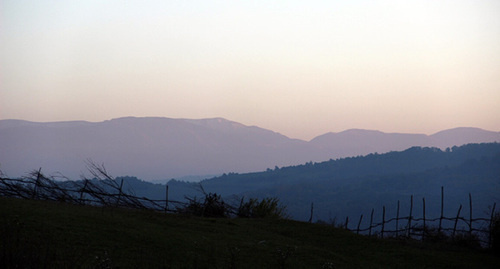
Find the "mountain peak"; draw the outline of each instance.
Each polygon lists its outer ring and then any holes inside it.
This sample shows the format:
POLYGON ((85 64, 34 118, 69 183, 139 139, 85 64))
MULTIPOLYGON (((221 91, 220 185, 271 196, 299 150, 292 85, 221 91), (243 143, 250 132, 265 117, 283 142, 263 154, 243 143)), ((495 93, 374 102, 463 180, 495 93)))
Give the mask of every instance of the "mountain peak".
POLYGON ((432 136, 445 134, 452 133, 470 134, 487 133, 498 133, 485 130, 480 128, 474 127, 455 127, 457 128, 453 128, 440 131, 431 135, 432 136))
POLYGON ((381 134, 385 134, 382 132, 377 130, 373 130, 363 129, 354 128, 352 129, 348 129, 344 131, 337 133, 340 134, 359 135, 366 135, 381 134))
POLYGON ((310 161, 314 162, 337 158, 408 149, 414 146, 432 146, 442 148, 472 143, 500 141, 500 133, 485 131, 478 128, 457 128, 443 131, 433 135, 384 133, 376 130, 352 129, 337 133, 329 133, 319 136, 308 142, 289 138, 276 132, 254 126, 249 126, 222 118, 188 119, 180 119, 161 117, 123 117, 100 122, 73 121, 44 123, 16 120, 0 120, 0 161, 3 172, 17 176, 27 173, 32 169, 42 167, 48 174, 58 171, 71 178, 78 178, 85 169, 85 160, 90 158, 98 163, 105 163, 113 175, 131 175, 151 180, 193 175, 220 174, 227 172, 247 172, 263 170, 270 167, 296 165, 310 161))

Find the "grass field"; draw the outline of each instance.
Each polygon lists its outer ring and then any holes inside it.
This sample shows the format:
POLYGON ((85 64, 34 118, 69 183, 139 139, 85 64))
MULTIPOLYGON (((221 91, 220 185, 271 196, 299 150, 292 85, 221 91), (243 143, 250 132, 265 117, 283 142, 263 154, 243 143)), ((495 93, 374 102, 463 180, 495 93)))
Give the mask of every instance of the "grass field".
POLYGON ((276 219, 212 219, 160 213, 151 211, 80 206, 44 201, 23 200, 0 197, 0 262, 2 268, 499 268, 500 258, 484 251, 461 248, 455 246, 397 240, 384 240, 359 236, 347 231, 323 225, 276 219))

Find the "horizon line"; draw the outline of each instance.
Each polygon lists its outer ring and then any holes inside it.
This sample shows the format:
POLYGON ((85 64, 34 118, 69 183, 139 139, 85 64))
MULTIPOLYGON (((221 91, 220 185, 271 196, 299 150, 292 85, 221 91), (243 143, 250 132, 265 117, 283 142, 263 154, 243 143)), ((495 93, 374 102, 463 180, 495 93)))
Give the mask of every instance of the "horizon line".
POLYGON ((356 131, 379 132, 385 134, 411 134, 431 136, 439 133, 444 131, 448 131, 458 129, 474 129, 491 132, 500 133, 500 131, 491 130, 479 127, 473 126, 460 126, 449 128, 439 129, 441 130, 431 133, 415 132, 411 132, 385 131, 378 129, 368 129, 356 127, 345 129, 341 131, 328 131, 324 133, 316 135, 311 139, 294 138, 271 129, 264 128, 257 125, 247 125, 247 124, 232 120, 219 116, 214 117, 198 118, 187 118, 181 117, 177 118, 164 116, 123 116, 121 117, 115 117, 108 119, 95 121, 91 120, 58 120, 40 121, 21 119, 12 118, 2 119, 0 117, 0 121, 21 121, 33 123, 67 123, 76 122, 97 123, 101 123, 114 120, 127 119, 159 119, 182 120, 212 120, 221 119, 228 122, 238 123, 246 127, 254 127, 274 132, 281 135, 286 136, 287 138, 300 140, 307 141, 311 141, 316 138, 324 135, 331 134, 338 134, 351 131, 356 131))

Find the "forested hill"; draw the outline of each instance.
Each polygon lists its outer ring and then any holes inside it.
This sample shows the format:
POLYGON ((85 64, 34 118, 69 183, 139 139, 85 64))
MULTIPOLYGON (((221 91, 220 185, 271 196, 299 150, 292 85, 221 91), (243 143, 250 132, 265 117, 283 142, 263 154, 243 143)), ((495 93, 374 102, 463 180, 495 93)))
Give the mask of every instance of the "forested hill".
MULTIPOLYGON (((315 217, 319 219, 341 218, 354 214, 358 215, 375 207, 394 204, 399 200, 406 202, 413 193, 418 197, 427 197, 431 202, 439 198, 441 185, 445 187, 449 210, 455 210, 467 197, 468 192, 472 192, 476 205, 485 207, 500 200, 500 143, 485 143, 483 144, 470 144, 443 150, 432 148, 413 147, 404 151, 345 158, 317 163, 310 162, 302 165, 270 169, 264 172, 241 174, 231 173, 200 182, 206 192, 215 192, 227 197, 233 195, 253 197, 277 196, 287 205, 292 216, 298 219, 307 219, 311 202, 315 204, 316 212, 315 217)), ((196 184, 172 180, 168 183, 172 191, 171 197, 181 199, 186 195, 196 195, 196 184)))
MULTIPOLYGON (((443 151, 437 148, 412 147, 404 151, 381 154, 371 154, 364 156, 351 157, 315 163, 311 162, 301 165, 270 169, 262 172, 240 174, 236 173, 231 173, 205 180, 200 182, 207 191, 211 191, 226 195, 257 189, 261 189, 278 185, 285 185, 299 183, 309 183, 326 180, 336 182, 340 184, 349 184, 349 179, 372 175, 382 175, 405 174, 429 170, 433 168, 457 166, 468 160, 494 156, 500 153, 500 143, 486 143, 482 144, 470 144, 459 147, 454 147, 443 151)), ((168 184, 177 184, 174 180, 168 184)))
MULTIPOLYGON (((242 197, 250 198, 278 197, 287 208, 291 217, 298 220, 308 220, 310 216, 310 205, 314 203, 314 220, 343 220, 347 215, 351 218, 359 218, 360 214, 368 215, 373 207, 379 212, 383 206, 387 206, 387 216, 394 215, 397 201, 401 201, 401 214, 407 213, 411 194, 416 202, 415 212, 421 212, 421 199, 426 197, 428 217, 435 217, 439 214, 441 186, 445 189, 445 216, 454 216, 460 204, 468 206, 468 193, 472 194, 476 217, 484 217, 493 203, 500 203, 500 143, 486 143, 484 144, 470 144, 443 150, 432 148, 413 147, 404 151, 345 158, 316 163, 310 162, 302 165, 270 169, 262 172, 241 174, 231 173, 194 183, 172 180, 168 182, 170 200, 184 201, 185 197, 204 196, 200 191, 200 184, 205 191, 220 194, 230 203, 238 203, 242 197)), ((154 199, 165 199, 165 185, 146 182, 133 177, 121 177, 124 181, 124 191, 154 199)))

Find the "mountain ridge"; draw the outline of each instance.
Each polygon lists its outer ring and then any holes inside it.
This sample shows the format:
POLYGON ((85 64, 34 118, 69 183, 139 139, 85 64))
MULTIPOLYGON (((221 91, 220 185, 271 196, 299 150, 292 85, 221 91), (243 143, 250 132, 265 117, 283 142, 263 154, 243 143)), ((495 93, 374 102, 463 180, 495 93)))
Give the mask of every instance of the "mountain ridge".
MULTIPOLYGON (((445 150, 426 147, 414 147, 401 151, 394 151, 386 153, 344 158, 315 163, 309 163, 259 172, 238 174, 226 174, 201 181, 204 191, 220 194, 224 197, 278 197, 286 205, 291 215, 298 220, 306 220, 309 215, 309 203, 314 202, 315 216, 326 221, 330 214, 341 219, 358 214, 368 214, 367 210, 393 204, 398 200, 407 203, 410 195, 427 199, 435 205, 439 203, 439 191, 441 186, 445 189, 447 202, 446 211, 451 212, 461 203, 466 204, 467 193, 471 193, 474 197, 475 205, 484 209, 498 201, 500 186, 500 143, 482 143, 464 145, 445 150)), ((172 197, 177 200, 187 196, 201 195, 196 191, 195 184, 171 180, 168 184, 173 191, 172 197)), ((433 206, 427 211, 439 217, 439 207, 433 206)))
POLYGON ((248 128, 254 128, 266 131, 286 137, 292 140, 298 140, 306 142, 310 142, 324 136, 330 135, 359 134, 365 134, 367 133, 384 135, 414 135, 431 137, 453 131, 465 131, 469 132, 473 131, 478 132, 487 132, 493 134, 500 134, 500 132, 492 131, 477 127, 467 127, 463 126, 446 129, 441 130, 431 134, 417 133, 391 132, 385 132, 380 130, 359 128, 351 128, 338 132, 327 132, 316 136, 309 140, 297 138, 293 138, 275 131, 254 125, 247 125, 221 117, 193 119, 187 118, 176 118, 153 116, 142 117, 130 116, 126 116, 100 121, 73 120, 67 121, 34 121, 19 119, 1 119, 0 122, 1 123, 0 128, 14 124, 43 125, 53 125, 76 124, 94 124, 114 122, 133 120, 166 120, 181 121, 202 126, 210 126, 201 122, 206 123, 214 122, 230 124, 233 126, 248 128))
POLYGON ((227 173, 234 172, 238 173, 260 171, 277 166, 296 165, 311 161, 315 162, 344 157, 363 155, 375 152, 381 153, 397 150, 403 150, 412 146, 434 146, 442 148, 471 143, 500 141, 500 132, 487 131, 477 128, 457 128, 444 130, 430 136, 421 134, 386 133, 372 130, 352 129, 337 133, 326 133, 308 141, 290 138, 277 132, 255 126, 249 126, 222 118, 190 119, 179 119, 163 117, 122 117, 99 122, 78 121, 38 122, 19 120, 0 120, 0 169, 12 176, 19 176, 41 167, 50 175, 58 171, 67 177, 76 179, 86 171, 85 161, 90 159, 98 163, 105 163, 110 172, 118 176, 137 176, 151 181, 168 179, 176 177, 227 173))

